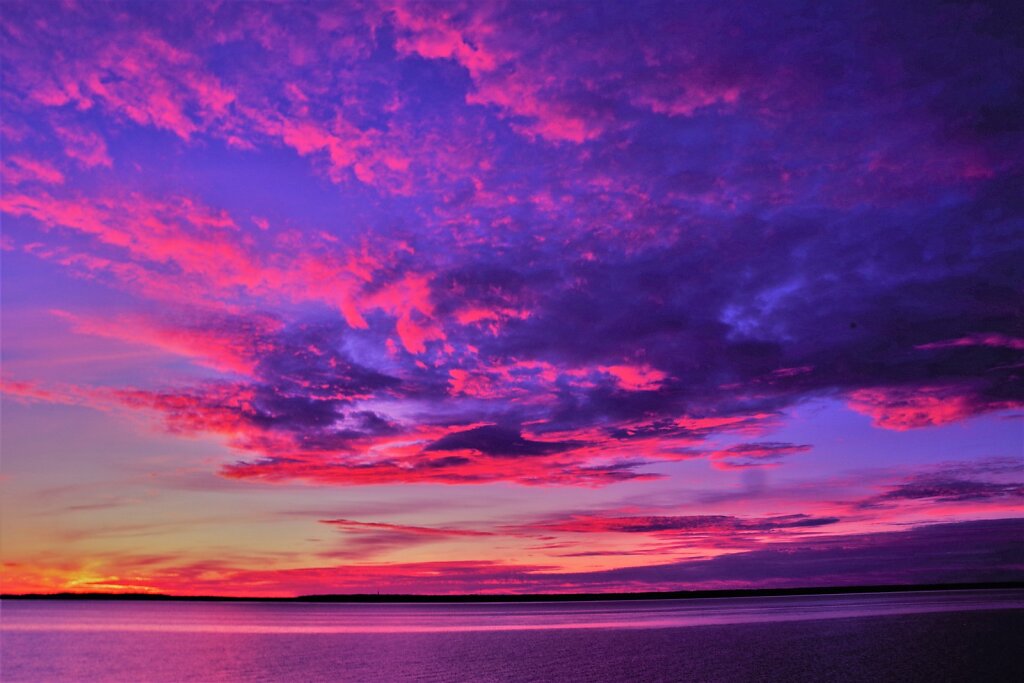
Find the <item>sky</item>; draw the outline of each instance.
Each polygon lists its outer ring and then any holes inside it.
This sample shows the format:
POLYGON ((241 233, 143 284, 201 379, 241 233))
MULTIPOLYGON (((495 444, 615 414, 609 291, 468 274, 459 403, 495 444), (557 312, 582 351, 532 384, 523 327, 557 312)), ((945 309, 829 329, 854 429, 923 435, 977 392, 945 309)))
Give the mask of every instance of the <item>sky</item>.
POLYGON ((322 593, 494 593, 620 591, 1024 580, 1024 129, 1024 17, 1019 3, 765 2, 94 2, 4 1, 2 15, 2 409, 0 535, 4 593, 90 591, 276 596, 322 593))

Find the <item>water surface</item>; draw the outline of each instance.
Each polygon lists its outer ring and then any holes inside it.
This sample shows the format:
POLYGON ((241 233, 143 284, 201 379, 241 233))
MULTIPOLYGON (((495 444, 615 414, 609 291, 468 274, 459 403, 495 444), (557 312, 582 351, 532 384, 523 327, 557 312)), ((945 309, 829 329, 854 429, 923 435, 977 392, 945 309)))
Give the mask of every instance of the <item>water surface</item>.
POLYGON ((1020 643, 1024 632, 1024 591, 960 591, 946 592, 566 603, 400 604, 62 601, 4 601, 0 606, 0 672, 4 681, 416 681, 797 680, 1024 680, 1020 643))

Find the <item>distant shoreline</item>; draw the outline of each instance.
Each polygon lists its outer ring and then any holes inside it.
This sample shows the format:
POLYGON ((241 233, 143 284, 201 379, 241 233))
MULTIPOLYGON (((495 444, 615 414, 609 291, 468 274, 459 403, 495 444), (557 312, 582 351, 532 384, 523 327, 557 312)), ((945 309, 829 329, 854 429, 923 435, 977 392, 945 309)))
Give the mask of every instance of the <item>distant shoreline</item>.
POLYGON ((1024 581, 939 584, 842 586, 753 589, 740 589, 611 593, 422 595, 412 594, 334 594, 287 597, 246 597, 198 595, 186 596, 145 593, 72 593, 34 594, 0 594, 0 600, 98 600, 133 601, 255 602, 340 603, 496 603, 625 601, 638 600, 673 600, 752 597, 770 597, 909 592, 1007 589, 1024 589, 1024 581))

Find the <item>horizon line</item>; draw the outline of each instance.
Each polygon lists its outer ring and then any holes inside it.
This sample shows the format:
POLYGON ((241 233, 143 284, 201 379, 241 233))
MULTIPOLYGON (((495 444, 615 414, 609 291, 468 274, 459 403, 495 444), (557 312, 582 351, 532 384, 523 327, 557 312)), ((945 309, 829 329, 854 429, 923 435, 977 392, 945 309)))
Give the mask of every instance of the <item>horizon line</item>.
POLYGON ((290 596, 264 596, 175 595, 160 593, 126 593, 80 592, 0 594, 0 600, 92 600, 282 602, 394 603, 409 602, 435 603, 480 602, 565 602, 579 601, 685 599, 740 597, 758 597, 900 592, 1012 589, 1024 589, 1024 580, 925 584, 897 584, 735 589, 712 589, 660 591, 567 593, 425 594, 382 593, 332 594, 317 594, 290 596))

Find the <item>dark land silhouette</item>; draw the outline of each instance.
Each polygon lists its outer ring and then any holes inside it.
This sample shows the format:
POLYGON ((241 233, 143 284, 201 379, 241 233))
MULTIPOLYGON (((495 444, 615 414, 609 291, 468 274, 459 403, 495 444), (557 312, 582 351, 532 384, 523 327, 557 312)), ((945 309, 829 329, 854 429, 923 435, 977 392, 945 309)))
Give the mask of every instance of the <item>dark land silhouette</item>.
POLYGON ((937 591, 1015 589, 1024 589, 1024 581, 943 584, 830 586, 783 588, 632 592, 614 593, 499 594, 470 594, 440 595, 376 593, 372 594, 327 594, 286 597, 248 597, 199 595, 189 596, 146 593, 63 593, 2 594, 0 600, 91 600, 285 602, 392 603, 439 603, 552 602, 628 600, 661 600, 785 596, 937 591))

